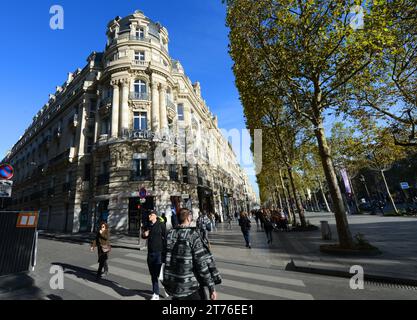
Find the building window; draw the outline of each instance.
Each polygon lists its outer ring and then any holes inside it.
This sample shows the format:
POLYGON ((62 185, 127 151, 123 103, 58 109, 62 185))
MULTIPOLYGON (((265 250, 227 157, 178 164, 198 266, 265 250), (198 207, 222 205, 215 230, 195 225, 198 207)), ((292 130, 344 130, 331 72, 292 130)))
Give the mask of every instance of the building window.
POLYGON ((90 136, 87 140, 87 150, 86 148, 87 153, 91 153, 93 148, 94 143, 94 139, 91 137, 90 136))
POLYGON ((134 83, 134 92, 137 93, 146 93, 147 91, 146 82, 145 82, 141 80, 136 80, 134 83))
POLYGON ((136 180, 140 179, 143 180, 147 178, 148 176, 147 160, 145 159, 134 159, 133 161, 133 165, 132 180, 136 180))
POLYGON ((147 113, 145 112, 134 112, 133 123, 133 129, 136 131, 142 131, 147 130, 147 113))
POLYGON ((143 39, 145 35, 144 30, 144 28, 142 27, 137 27, 135 31, 135 35, 137 39, 143 39))
POLYGON ((178 175, 177 168, 175 164, 170 164, 169 167, 169 172, 170 180, 173 181, 178 181, 178 175))
POLYGON ((83 181, 90 181, 91 177, 91 164, 85 164, 84 167, 84 176, 83 181))
POLYGON ((108 118, 106 118, 102 120, 101 127, 101 133, 102 135, 109 134, 110 130, 110 122, 108 118))
POLYGON ((178 104, 177 109, 178 119, 179 121, 183 121, 184 119, 184 105, 182 104, 178 104))
POLYGON ((135 60, 138 61, 145 61, 145 52, 143 51, 135 51, 135 60))
POLYGON ((182 169, 183 183, 187 183, 188 185, 189 181, 188 172, 188 168, 187 166, 183 166, 182 169))

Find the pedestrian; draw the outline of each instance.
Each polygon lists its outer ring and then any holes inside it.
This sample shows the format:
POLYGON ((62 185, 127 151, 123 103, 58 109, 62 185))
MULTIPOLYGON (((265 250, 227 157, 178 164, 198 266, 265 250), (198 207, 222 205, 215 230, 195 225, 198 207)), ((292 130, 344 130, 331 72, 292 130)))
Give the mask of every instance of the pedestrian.
POLYGON ((108 276, 108 265, 107 261, 108 259, 108 255, 111 249, 110 242, 110 238, 108 226, 104 221, 99 224, 99 229, 94 240, 92 241, 91 248, 92 253, 97 246, 98 258, 98 262, 99 264, 96 277, 96 280, 100 280, 103 275, 103 268, 104 270, 104 277, 108 276))
POLYGON ((272 220, 271 215, 267 213, 264 217, 264 229, 267 239, 268 244, 272 244, 272 243, 273 237, 272 239, 273 224, 272 220))
POLYGON ((163 222, 166 226, 167 220, 167 218, 165 213, 166 212, 162 213, 161 217, 163 221, 163 222))
POLYGON ((199 217, 197 220, 197 223, 196 223, 198 231, 200 231, 202 238, 208 242, 208 232, 211 231, 211 222, 209 218, 205 212, 200 212, 199 217))
POLYGON ((151 300, 159 300, 159 276, 161 271, 162 261, 162 256, 164 252, 165 248, 166 232, 166 228, 165 223, 161 222, 156 211, 151 211, 149 214, 149 222, 147 230, 146 229, 143 235, 143 238, 148 240, 148 251, 147 262, 149 271, 151 275, 152 289, 153 294, 151 300))
POLYGON ((212 211, 210 214, 210 218, 213 232, 214 231, 217 231, 216 220, 215 214, 212 211))
POLYGON ((251 249, 250 239, 250 235, 251 223, 249 219, 248 218, 246 213, 242 211, 240 214, 239 223, 240 228, 241 226, 241 230, 245 240, 247 249, 248 248, 251 249))
POLYGON ((216 267, 214 258, 209 249, 206 242, 202 239, 200 234, 196 229, 191 227, 192 219, 192 214, 190 210, 184 208, 179 211, 178 218, 179 223, 178 227, 169 231, 167 235, 166 248, 165 254, 163 258, 165 265, 163 276, 163 284, 167 291, 173 298, 173 300, 206 300, 207 296, 203 287, 208 287, 211 300, 217 300, 217 293, 214 287, 222 282, 221 277, 216 267))
POLYGON ((177 227, 178 223, 177 215, 175 211, 176 210, 172 210, 171 218, 171 222, 172 228, 173 228, 177 227))
POLYGON ((233 217, 229 214, 228 213, 227 218, 228 225, 227 228, 228 230, 232 230, 232 223, 233 217))
POLYGON ((259 214, 257 210, 254 215, 255 216, 255 220, 257 228, 257 231, 259 231, 259 214))

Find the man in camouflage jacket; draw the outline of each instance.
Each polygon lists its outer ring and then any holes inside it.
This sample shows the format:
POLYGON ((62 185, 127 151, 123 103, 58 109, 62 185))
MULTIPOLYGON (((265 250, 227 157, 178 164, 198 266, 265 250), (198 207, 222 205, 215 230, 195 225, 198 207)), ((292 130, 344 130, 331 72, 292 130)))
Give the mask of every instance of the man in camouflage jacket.
POLYGON ((221 283, 221 277, 215 265, 214 259, 206 243, 201 237, 200 233, 194 228, 190 227, 192 219, 192 213, 187 209, 181 209, 178 215, 179 227, 170 230, 166 238, 166 250, 163 259, 165 263, 163 278, 163 284, 167 292, 176 300, 203 300, 205 295, 203 287, 208 287, 211 300, 217 300, 217 294, 214 286, 221 283))

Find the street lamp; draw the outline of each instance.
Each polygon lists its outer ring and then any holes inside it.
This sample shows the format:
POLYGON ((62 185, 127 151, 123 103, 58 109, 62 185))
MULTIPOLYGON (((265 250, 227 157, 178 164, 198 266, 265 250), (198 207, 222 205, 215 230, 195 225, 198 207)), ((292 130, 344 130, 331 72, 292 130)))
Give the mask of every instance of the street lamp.
POLYGON ((363 184, 365 188, 368 198, 368 201, 372 200, 371 199, 370 195, 366 182, 365 177, 362 175, 361 174, 359 178, 360 180, 363 184))

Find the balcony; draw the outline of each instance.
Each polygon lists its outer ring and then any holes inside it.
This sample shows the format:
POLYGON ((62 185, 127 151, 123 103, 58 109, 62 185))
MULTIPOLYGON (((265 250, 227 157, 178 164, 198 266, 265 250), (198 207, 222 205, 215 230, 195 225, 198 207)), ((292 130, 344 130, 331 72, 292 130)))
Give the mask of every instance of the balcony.
POLYGON ((105 173, 100 175, 97 177, 97 186, 101 186, 109 184, 109 173, 105 173))
POLYGON ((130 99, 132 100, 136 100, 149 101, 149 96, 147 92, 131 92, 129 96, 130 99))
POLYGON ((137 66, 141 66, 146 67, 149 65, 149 62, 144 60, 133 60, 133 65, 137 66))
POLYGON ((151 174, 150 170, 145 170, 141 172, 136 172, 138 171, 132 170, 130 176, 130 181, 150 181, 151 179, 151 174))
MULTIPOLYGON (((142 36, 130 35, 129 38, 129 40, 133 41, 137 41, 149 43, 151 42, 151 39, 147 37, 142 36)), ((123 39, 122 37, 121 39, 123 39)))

